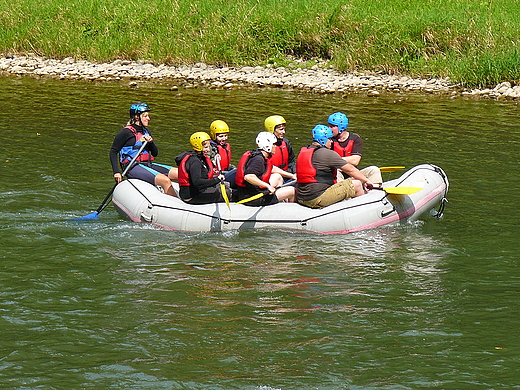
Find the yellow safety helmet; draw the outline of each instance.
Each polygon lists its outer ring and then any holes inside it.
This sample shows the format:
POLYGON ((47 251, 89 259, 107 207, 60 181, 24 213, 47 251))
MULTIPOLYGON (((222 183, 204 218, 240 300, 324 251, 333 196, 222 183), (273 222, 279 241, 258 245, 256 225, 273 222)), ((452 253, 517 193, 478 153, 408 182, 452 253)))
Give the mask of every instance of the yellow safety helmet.
POLYGON ((216 141, 216 135, 222 133, 228 133, 229 131, 229 127, 226 122, 225 122, 221 120, 216 120, 211 123, 210 128, 210 134, 212 139, 216 141))
POLYGON ((202 151, 203 149, 203 145, 202 145, 204 141, 210 140, 210 136, 205 132, 194 132, 190 137, 190 143, 194 151, 202 151))
POLYGON ((286 123, 285 119, 281 116, 277 115, 273 115, 266 118, 264 123, 266 131, 271 132, 269 133, 274 133, 274 130, 277 125, 284 124, 286 123))

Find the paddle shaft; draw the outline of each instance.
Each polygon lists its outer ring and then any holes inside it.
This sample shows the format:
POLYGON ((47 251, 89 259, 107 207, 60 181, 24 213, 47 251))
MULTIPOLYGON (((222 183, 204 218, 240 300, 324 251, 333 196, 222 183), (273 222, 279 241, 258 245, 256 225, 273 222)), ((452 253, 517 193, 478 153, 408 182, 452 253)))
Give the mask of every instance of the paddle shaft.
MULTIPOLYGON (((127 166, 123 172, 121 177, 124 177, 131 168, 132 168, 133 164, 141 154, 148 142, 149 141, 144 141, 138 152, 127 166)), ((113 193, 116 187, 119 183, 115 183, 114 185, 96 211, 97 215, 98 214, 102 211, 105 204, 111 196, 113 193)))
MULTIPOLYGON (((250 197, 236 202, 237 204, 241 204, 258 199, 264 196, 266 194, 263 192, 261 192, 250 197)), ((283 184, 279 187, 277 188, 281 188, 287 186, 292 185, 297 182, 297 180, 293 180, 283 184)))
POLYGON ((397 171, 406 168, 403 166, 394 166, 390 167, 380 167, 380 172, 384 173, 388 173, 397 171))
MULTIPOLYGON (((230 204, 228 194, 227 196, 226 188, 224 184, 221 179, 220 185, 222 196, 229 210, 231 210, 230 208, 230 204)), ((221 163, 220 162, 221 158, 220 155, 217 154, 217 155, 215 158, 219 172, 220 175, 222 175, 221 163)))

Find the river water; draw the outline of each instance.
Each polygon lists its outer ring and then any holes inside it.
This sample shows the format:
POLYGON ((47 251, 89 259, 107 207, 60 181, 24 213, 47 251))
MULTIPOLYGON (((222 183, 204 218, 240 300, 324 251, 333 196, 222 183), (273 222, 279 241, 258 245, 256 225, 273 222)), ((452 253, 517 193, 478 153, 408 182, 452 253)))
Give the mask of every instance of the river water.
POLYGON ((93 83, 24 78, 0 78, 0 99, 4 127, 0 157, 0 254, 2 265, 0 280, 0 388, 19 389, 472 389, 519 388, 520 341, 518 337, 520 273, 518 235, 520 117, 518 102, 482 101, 419 95, 395 95, 377 98, 310 94, 278 90, 201 90, 169 91, 170 84, 140 84, 139 89, 116 83, 93 83), (449 202, 442 219, 427 218, 411 226, 372 230, 349 235, 323 236, 292 232, 260 231, 195 234, 166 231, 124 220, 109 206, 96 220, 76 222, 69 220, 95 211, 113 184, 107 153, 114 135, 125 124, 130 103, 145 101, 153 108, 150 126, 160 150, 158 162, 171 163, 177 154, 188 149, 188 137, 193 131, 206 130, 213 119, 223 119, 230 125, 234 159, 251 147, 266 115, 281 114, 288 120, 288 134, 296 150, 309 142, 310 130, 335 110, 349 114, 350 128, 364 137, 364 164, 413 166, 429 162, 444 168, 450 180, 449 202))

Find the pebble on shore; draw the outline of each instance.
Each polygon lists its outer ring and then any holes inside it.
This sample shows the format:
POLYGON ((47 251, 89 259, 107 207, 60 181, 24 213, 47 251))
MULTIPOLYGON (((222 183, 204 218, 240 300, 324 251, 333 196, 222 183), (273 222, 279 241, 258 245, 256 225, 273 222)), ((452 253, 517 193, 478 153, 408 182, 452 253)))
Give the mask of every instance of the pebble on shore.
POLYGON ((355 73, 346 74, 330 69, 325 69, 315 66, 310 69, 277 67, 247 66, 239 68, 224 67, 220 68, 202 63, 198 63, 191 66, 169 66, 162 64, 157 66, 143 61, 116 60, 110 63, 99 64, 81 60, 77 61, 70 57, 60 60, 27 55, 29 56, 8 56, 0 58, 0 73, 6 75, 24 75, 36 77, 50 77, 60 79, 72 79, 96 81, 115 81, 128 80, 129 86, 138 87, 137 80, 159 81, 170 80, 178 82, 169 89, 176 91, 180 88, 193 88, 200 87, 218 89, 230 89, 244 87, 268 87, 293 89, 325 94, 340 93, 363 93, 370 97, 377 97, 384 93, 417 92, 458 96, 469 96, 496 99, 520 99, 520 86, 513 86, 508 82, 501 83, 492 89, 476 89, 468 90, 452 84, 448 79, 416 79, 404 76, 377 74, 355 73))

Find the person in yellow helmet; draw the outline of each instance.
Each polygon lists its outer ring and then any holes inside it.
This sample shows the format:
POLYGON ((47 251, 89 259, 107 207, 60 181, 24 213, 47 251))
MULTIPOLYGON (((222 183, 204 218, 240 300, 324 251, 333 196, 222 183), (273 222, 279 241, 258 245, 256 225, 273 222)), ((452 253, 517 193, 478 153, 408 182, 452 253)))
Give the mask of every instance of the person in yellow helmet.
POLYGON ((229 126, 224 120, 215 120, 210 125, 210 131, 211 141, 210 139, 211 149, 209 155, 214 165, 220 173, 224 174, 226 182, 229 182, 232 188, 236 188, 235 182, 236 168, 231 162, 232 156, 231 147, 228 141, 229 133, 229 126))
POLYGON ((228 141, 229 133, 229 126, 224 120, 215 120, 210 125, 210 134, 211 138, 210 142, 211 146, 211 150, 209 156, 216 166, 219 158, 220 169, 223 171, 228 171, 235 168, 231 163, 232 154, 231 151, 231 147, 228 141))
POLYGON ((291 173, 296 173, 296 159, 290 141, 285 137, 286 131, 286 121, 281 115, 273 115, 266 118, 264 122, 265 130, 275 135, 277 139, 276 145, 277 147, 277 153, 270 158, 271 164, 291 173))
MULTIPOLYGON (((210 148, 210 136, 204 132, 195 132, 190 137, 190 143, 192 150, 183 153, 175 158, 178 168, 179 197, 187 203, 194 204, 201 204, 225 202, 220 186, 221 181, 224 182, 224 176, 218 173, 209 156, 210 148)), ((232 197, 229 183, 225 186, 228 197, 232 197)))

